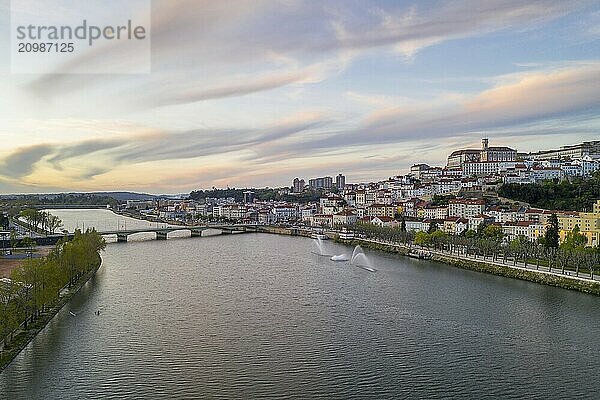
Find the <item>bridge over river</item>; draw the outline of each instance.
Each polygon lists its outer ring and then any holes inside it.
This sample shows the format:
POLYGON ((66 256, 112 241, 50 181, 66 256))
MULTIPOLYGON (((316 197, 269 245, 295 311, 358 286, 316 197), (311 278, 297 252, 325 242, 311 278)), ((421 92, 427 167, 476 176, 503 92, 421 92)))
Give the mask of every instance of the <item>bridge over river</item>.
MULTIPOLYGON (((219 234, 235 234, 253 232, 260 232, 264 231, 265 227, 261 225, 231 224, 224 224, 214 225, 187 226, 174 226, 152 228, 152 227, 129 229, 101 230, 97 231, 103 236, 116 235, 118 243, 124 243, 128 241, 129 236, 142 233, 155 233, 155 240, 167 240, 170 233, 174 232, 187 231, 191 232, 191 237, 201 237, 203 232, 210 230, 220 231, 219 234)), ((73 233, 65 233, 63 234, 50 234, 46 236, 40 236, 31 238, 39 245, 53 245, 57 243, 62 239, 73 239, 73 233)), ((7 238, 0 238, 0 248, 10 248, 10 240, 7 238)))
POLYGON ((201 237, 203 232, 210 230, 215 230, 220 231, 220 234, 233 234, 253 232, 261 232, 261 226, 257 225, 235 224, 230 225, 224 224, 219 225, 180 226, 174 226, 158 228, 145 228, 131 229, 127 230, 123 229, 108 231, 103 231, 99 232, 102 236, 117 235, 117 242, 127 242, 130 235, 142 233, 155 233, 156 240, 167 240, 169 234, 173 232, 188 231, 191 233, 191 237, 201 237))

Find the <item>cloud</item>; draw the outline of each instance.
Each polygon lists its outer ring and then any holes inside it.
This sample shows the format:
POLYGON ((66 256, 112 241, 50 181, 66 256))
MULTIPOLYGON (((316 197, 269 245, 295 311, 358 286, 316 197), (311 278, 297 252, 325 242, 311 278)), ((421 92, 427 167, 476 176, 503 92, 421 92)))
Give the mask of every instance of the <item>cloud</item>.
POLYGON ((555 116, 573 112, 597 111, 600 106, 600 63, 595 62, 587 66, 568 68, 549 72, 509 75, 501 80, 508 81, 478 95, 464 105, 464 117, 470 117, 474 121, 483 121, 500 124, 515 123, 555 116))
POLYGON ((335 141, 351 144, 384 143, 397 143, 407 140, 457 136, 465 133, 518 125, 568 115, 597 115, 600 110, 600 63, 593 62, 588 65, 554 70, 510 75, 497 78, 497 84, 492 88, 472 96, 459 95, 453 96, 444 96, 445 100, 436 104, 429 101, 395 109, 384 109, 366 118, 364 124, 353 132, 339 134, 323 140, 315 142, 313 146, 326 146, 335 141))
MULTIPOLYGON (((598 62, 548 62, 548 54, 568 57, 593 53, 593 48, 564 48, 558 36, 580 23, 577 36, 596 21, 598 13, 585 18, 594 2, 569 0, 565 1, 469 0, 424 2, 368 1, 259 0, 255 1, 167 0, 153 2, 152 44, 153 72, 147 75, 101 75, 51 74, 34 77, 24 93, 20 85, 31 77, 7 77, 1 85, 10 108, 1 133, 9 139, 0 162, 0 177, 44 185, 137 185, 139 181, 164 186, 193 184, 197 171, 203 182, 266 182, 277 179, 278 174, 322 171, 330 166, 355 171, 362 176, 388 171, 422 157, 443 158, 445 150, 486 132, 509 138, 576 133, 577 138, 590 136, 599 125, 600 68, 598 62), (507 39, 525 41, 518 46, 526 47, 532 34, 548 39, 549 50, 534 48, 529 59, 523 59, 519 50, 493 60, 493 66, 479 54, 472 60, 452 62, 448 67, 439 61, 454 56, 451 44, 410 65, 397 55, 416 58, 421 50, 453 40, 486 36, 485 44, 496 45, 507 39), (479 66, 500 76, 485 78, 472 76, 479 66), (67 125, 75 117, 90 124, 67 125), (315 112, 293 114, 309 105, 315 112), (127 120, 132 126, 115 124, 127 120), (245 166, 236 173, 237 162, 245 166), (365 153, 378 155, 366 160, 365 153), (34 145, 18 148, 23 142, 34 145)), ((124 64, 131 60, 121 47, 96 47, 65 69, 104 59, 124 64)))
POLYGON ((253 147, 262 145, 308 131, 328 122, 318 114, 306 114, 295 118, 285 119, 279 122, 261 129, 198 129, 181 132, 164 133, 126 141, 117 149, 109 154, 117 162, 134 163, 152 161, 182 159, 204 157, 219 154, 223 155, 227 153, 239 151, 252 151, 253 147))
POLYGON ((87 156, 99 151, 116 148, 123 145, 123 141, 118 139, 109 140, 99 139, 91 139, 72 145, 68 145, 53 149, 54 150, 53 154, 48 161, 52 163, 57 167, 60 167, 60 162, 70 158, 74 158, 85 155, 87 156))
POLYGON ((98 75, 91 81, 80 75, 68 74, 71 67, 92 64, 108 59, 113 63, 130 63, 131 56, 118 44, 93 49, 55 73, 41 76, 29 85, 39 95, 50 97, 115 82, 128 86, 129 107, 136 108, 138 95, 156 99, 155 105, 173 104, 246 95, 288 85, 314 82, 312 75, 317 74, 321 80, 341 69, 363 53, 375 48, 385 47, 412 58, 420 49, 450 40, 476 36, 505 29, 523 29, 542 24, 584 7, 589 2, 572 0, 564 1, 533 0, 525 3, 517 0, 489 0, 484 2, 472 0, 452 1, 428 8, 422 4, 405 9, 397 7, 384 10, 375 2, 365 2, 359 7, 351 7, 343 0, 323 4, 290 0, 241 2, 232 0, 218 1, 173 0, 154 2, 153 7, 152 34, 152 75, 145 77, 122 77, 114 75, 98 75), (315 68, 321 72, 310 70, 321 64, 331 64, 326 68, 315 68), (132 83, 138 90, 129 90, 132 83))
MULTIPOLYGON (((75 176, 81 179, 90 178, 107 172, 119 165, 132 165, 150 162, 191 159, 220 155, 232 152, 251 151, 254 147, 259 148, 272 142, 280 141, 311 130, 328 123, 329 119, 321 113, 313 112, 306 112, 292 115, 260 128, 218 129, 198 129, 183 131, 156 131, 149 133, 122 134, 106 139, 92 139, 66 144, 44 144, 21 148, 6 156, 3 161, 2 175, 11 178, 25 177, 31 173, 35 165, 44 158, 56 173, 62 172, 63 176, 75 176)), ((149 131, 138 127, 139 132, 149 131)))
POLYGON ((0 170, 0 175, 13 177, 17 178, 25 176, 32 172, 36 163, 40 161, 43 157, 51 153, 53 149, 51 145, 40 144, 27 147, 19 148, 3 160, 1 169, 0 170))
POLYGON ((158 98, 157 103, 161 105, 166 105, 181 104, 212 99, 220 99, 230 97, 236 97, 286 86, 293 83, 299 83, 309 81, 311 77, 310 73, 306 69, 301 71, 275 73, 262 77, 246 79, 241 79, 218 86, 210 88, 192 89, 186 89, 178 91, 172 94, 167 94, 158 98))
POLYGON ((584 1, 556 1, 536 0, 525 2, 517 0, 508 1, 492 0, 485 1, 471 0, 462 0, 443 3, 428 10, 420 10, 416 5, 405 11, 386 11, 381 9, 374 15, 379 21, 366 26, 363 18, 350 23, 337 22, 334 26, 340 46, 352 48, 369 48, 383 46, 393 46, 395 50, 411 58, 419 50, 445 41, 475 36, 513 27, 524 29, 561 17, 588 3, 584 1))
MULTIPOLYGON (((31 173, 35 164, 44 159, 58 172, 75 179, 89 179, 111 171, 103 163, 113 168, 139 165, 170 160, 202 160, 217 156, 245 163, 248 174, 251 166, 259 174, 276 165, 304 160, 303 164, 321 163, 320 158, 333 162, 340 157, 354 160, 368 149, 407 144, 413 149, 421 145, 420 153, 434 150, 441 139, 469 138, 480 132, 493 132, 505 136, 551 134, 563 134, 574 128, 578 122, 587 119, 593 127, 600 108, 600 62, 582 63, 499 76, 489 80, 491 87, 477 94, 469 95, 448 93, 432 100, 401 99, 404 105, 391 107, 396 99, 369 94, 351 93, 350 97, 368 101, 383 108, 363 117, 357 125, 344 125, 319 112, 298 113, 259 128, 213 129, 206 128, 176 131, 133 128, 134 135, 119 133, 107 139, 92 139, 61 145, 38 145, 16 150, 4 160, 3 176, 22 177, 31 173), (561 122, 548 125, 553 120, 561 122)), ((387 156, 377 158, 381 170, 397 161, 387 156)), ((415 152, 411 150, 401 157, 408 161, 415 152)))

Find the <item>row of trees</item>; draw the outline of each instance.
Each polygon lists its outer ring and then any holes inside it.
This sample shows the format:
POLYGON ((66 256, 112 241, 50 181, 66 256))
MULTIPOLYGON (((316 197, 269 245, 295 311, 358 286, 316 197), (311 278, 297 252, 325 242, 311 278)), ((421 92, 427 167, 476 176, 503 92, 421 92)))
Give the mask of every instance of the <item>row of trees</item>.
POLYGON ((266 201, 283 201, 303 203, 314 202, 318 202, 321 197, 325 194, 325 190, 307 190, 302 193, 296 194, 286 194, 283 189, 269 188, 245 189, 232 188, 222 189, 213 188, 212 190, 204 190, 192 191, 190 194, 190 198, 197 201, 203 200, 206 198, 234 198, 236 202, 242 202, 244 197, 244 192, 250 190, 254 192, 257 200, 266 201))
POLYGON ((53 215, 48 212, 38 210, 29 208, 21 211, 20 215, 32 228, 37 229, 41 229, 45 232, 55 233, 56 230, 62 226, 62 221, 58 217, 53 215))
MULTIPOLYGON (((32 206, 49 205, 104 205, 117 206, 121 202, 118 200, 119 192, 109 193, 104 194, 98 193, 80 193, 40 194, 29 194, 8 196, 4 196, 0 202, 6 207, 27 208, 32 206)), ((124 199, 133 198, 132 196, 136 194, 123 193, 124 199)), ((140 196, 143 198, 150 198, 153 196, 140 196)))
POLYGON ((370 224, 359 223, 351 228, 359 235, 387 242, 402 243, 410 247, 415 245, 448 252, 452 254, 462 254, 496 261, 511 262, 515 265, 519 262, 526 267, 533 264, 538 268, 542 265, 548 267, 550 271, 554 269, 559 270, 564 274, 567 269, 574 271, 578 277, 580 272, 587 271, 593 279, 594 274, 600 267, 600 247, 586 247, 587 238, 579 232, 579 227, 575 227, 567 236, 564 242, 558 246, 558 235, 551 221, 545 236, 534 242, 524 236, 520 236, 511 241, 506 240, 501 227, 496 225, 480 226, 477 231, 468 230, 459 235, 451 235, 439 229, 433 224, 428 232, 407 232, 403 224, 397 227, 381 227, 370 224))
POLYGON ((2 211, 0 211, 0 229, 7 230, 9 227, 9 219, 8 214, 2 211))
POLYGON ((56 245, 47 257, 36 259, 28 259, 23 264, 12 271, 10 281, 0 281, 0 344, 4 345, 10 343, 13 334, 22 324, 26 330, 28 324, 37 320, 41 313, 54 306, 58 300, 61 289, 67 286, 71 287, 84 275, 98 266, 100 262, 99 251, 105 249, 105 240, 94 230, 89 230, 84 233, 77 231, 72 241, 62 241, 56 245))

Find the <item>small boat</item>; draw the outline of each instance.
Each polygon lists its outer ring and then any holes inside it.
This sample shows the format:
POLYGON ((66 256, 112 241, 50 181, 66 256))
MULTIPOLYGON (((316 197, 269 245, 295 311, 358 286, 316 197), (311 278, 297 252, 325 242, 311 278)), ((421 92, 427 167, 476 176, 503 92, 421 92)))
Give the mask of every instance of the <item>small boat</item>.
POLYGON ((350 231, 345 228, 343 228, 339 233, 339 239, 344 240, 351 240, 355 238, 354 232, 350 231))
POLYGON ((432 254, 429 252, 420 250, 418 251, 411 251, 405 255, 409 256, 408 257, 419 259, 428 260, 432 258, 432 254))
POLYGON ((331 261, 341 262, 344 261, 349 261, 349 259, 348 255, 344 254, 340 254, 342 255, 335 255, 330 258, 331 261))
POLYGON ((326 235, 317 233, 312 233, 311 236, 312 239, 327 240, 330 238, 326 235))
POLYGON ((69 312, 72 316, 76 316, 76 314, 70 311, 69 312))

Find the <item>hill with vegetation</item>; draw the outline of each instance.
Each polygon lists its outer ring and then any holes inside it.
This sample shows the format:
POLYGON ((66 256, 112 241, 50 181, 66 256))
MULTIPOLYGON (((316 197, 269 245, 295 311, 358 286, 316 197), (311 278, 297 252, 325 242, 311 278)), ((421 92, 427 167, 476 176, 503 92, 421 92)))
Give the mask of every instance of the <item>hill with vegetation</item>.
POLYGON ((190 198, 194 200, 202 200, 206 198, 233 198, 237 202, 243 201, 245 191, 254 191, 256 200, 267 201, 283 201, 303 203, 314 202, 318 201, 325 192, 309 190, 297 194, 287 193, 284 189, 268 188, 258 188, 248 189, 232 188, 220 189, 214 188, 211 190, 201 190, 190 192, 190 198))
POLYGON ((528 203, 533 207, 554 210, 587 211, 591 211, 593 205, 600 197, 600 171, 595 173, 592 177, 587 179, 579 178, 570 181, 564 180, 559 182, 555 181, 546 181, 541 183, 531 184, 506 184, 500 187, 498 194, 503 197, 514 200, 528 203))

